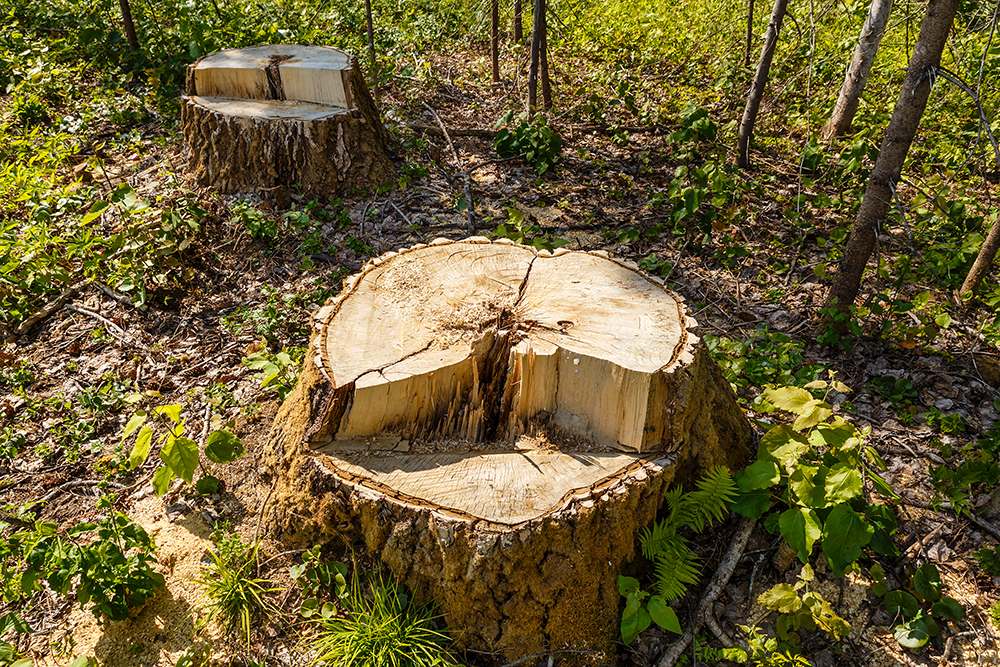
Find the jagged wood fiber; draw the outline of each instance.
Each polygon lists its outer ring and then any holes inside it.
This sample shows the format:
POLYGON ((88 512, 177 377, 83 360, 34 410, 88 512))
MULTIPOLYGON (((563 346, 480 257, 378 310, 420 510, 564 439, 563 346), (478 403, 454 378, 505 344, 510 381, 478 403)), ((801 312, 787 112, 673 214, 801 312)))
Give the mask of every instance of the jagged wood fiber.
MULTIPOLYGON (((636 537, 658 512, 667 486, 714 465, 738 466, 749 454, 750 428, 727 384, 698 338, 694 321, 685 314, 680 300, 632 264, 589 253, 537 253, 529 248, 475 238, 460 242, 441 240, 375 259, 316 315, 316 329, 298 384, 277 415, 264 457, 277 486, 266 518, 282 541, 305 546, 342 538, 360 540, 412 589, 418 601, 436 600, 460 647, 497 652, 506 660, 567 648, 596 650, 585 661, 613 662, 620 617, 616 576, 637 557, 636 537), (557 419, 558 406, 548 402, 547 419, 514 421, 522 371, 532 345, 563 347, 561 353, 545 348, 533 360, 568 354, 563 368, 587 368, 589 358, 572 338, 594 330, 584 310, 616 312, 609 300, 571 305, 579 311, 577 322, 545 328, 545 299, 533 290, 549 285, 561 296, 547 307, 559 310, 572 285, 587 278, 568 269, 573 266, 599 274, 585 295, 612 275, 615 289, 636 287, 635 300, 653 299, 673 315, 673 335, 661 351, 649 351, 648 369, 637 363, 619 372, 601 371, 597 385, 631 379, 623 395, 649 398, 653 438, 632 432, 632 443, 607 442, 608 430, 584 427, 587 415, 557 419), (453 323, 462 303, 488 315, 480 328, 459 317, 459 331, 432 326, 414 339, 388 337, 401 345, 388 364, 365 346, 426 320, 419 304, 434 307, 436 297, 425 289, 437 279, 413 269, 391 272, 418 260, 440 272, 461 274, 457 261, 490 266, 457 291, 458 306, 443 319, 453 323), (384 406, 424 421, 415 426, 371 418, 364 406, 377 403, 357 387, 365 369, 381 369, 370 385, 390 391, 394 381, 404 385, 406 400, 392 400, 384 406), (397 301, 397 310, 418 309, 414 323, 392 313, 371 287, 387 283, 416 290, 419 298, 397 301), (338 319, 364 317, 365 309, 384 315, 381 331, 360 327, 372 335, 350 338, 338 319), (496 285, 518 288, 496 313, 482 308, 487 274, 496 285), (433 387, 433 400, 420 401, 416 386, 433 387), (509 471, 536 470, 529 483, 509 471), (433 414, 422 410, 430 401, 443 406, 433 414), (440 252, 451 259, 442 264, 430 259, 440 252), (349 415, 359 409, 365 414, 356 424, 349 415), (441 369, 431 369, 435 358, 447 362, 441 369), (546 279, 546 266, 560 269, 546 279)), ((541 385, 578 402, 578 386, 559 392, 558 382, 541 385)), ((617 321, 621 340, 631 335, 626 321, 617 321)))
POLYGON ((396 173, 388 152, 390 140, 355 59, 330 47, 303 47, 291 45, 230 50, 208 55, 190 66, 186 84, 188 93, 182 104, 181 125, 187 149, 187 169, 198 183, 229 193, 295 188, 307 196, 325 197, 359 192, 392 182, 396 173), (220 64, 244 58, 247 65, 233 74, 220 64), (282 72, 290 85, 282 85, 282 72), (315 78, 314 91, 307 83, 315 78))

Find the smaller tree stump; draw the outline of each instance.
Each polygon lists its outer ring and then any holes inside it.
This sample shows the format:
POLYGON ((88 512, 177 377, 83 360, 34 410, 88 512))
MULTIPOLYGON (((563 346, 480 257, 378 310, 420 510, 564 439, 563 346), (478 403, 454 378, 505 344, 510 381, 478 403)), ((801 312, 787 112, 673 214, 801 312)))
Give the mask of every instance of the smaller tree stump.
POLYGON ((221 51, 201 58, 189 67, 182 109, 182 128, 188 149, 188 169, 198 182, 228 193, 295 187, 306 196, 327 197, 371 188, 391 182, 396 174, 388 153, 389 138, 354 58, 338 49, 317 46, 275 45, 221 51))
POLYGON ((678 297, 630 263, 618 262, 599 252, 537 252, 532 248, 478 237, 455 242, 442 239, 371 260, 315 318, 315 332, 297 386, 278 412, 264 459, 277 478, 271 522, 284 541, 307 545, 349 535, 361 539, 410 587, 418 601, 436 600, 460 647, 500 652, 509 660, 569 648, 613 655, 620 617, 616 576, 635 558, 637 533, 656 516, 667 485, 713 465, 739 465, 749 455, 750 428, 729 386, 697 337, 696 325, 678 297))

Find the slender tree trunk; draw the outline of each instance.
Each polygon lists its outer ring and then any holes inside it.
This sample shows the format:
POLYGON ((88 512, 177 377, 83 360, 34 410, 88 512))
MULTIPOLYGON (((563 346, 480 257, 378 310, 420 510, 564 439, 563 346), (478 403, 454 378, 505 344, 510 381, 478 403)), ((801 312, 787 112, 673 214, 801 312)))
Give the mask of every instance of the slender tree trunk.
POLYGON ((537 90, 540 53, 541 36, 544 23, 544 17, 545 5, 544 0, 535 0, 533 14, 533 27, 531 39, 528 87, 528 101, 529 111, 534 112, 537 106, 537 90))
POLYGON ((983 278, 990 268, 997 252, 1000 247, 1000 218, 997 218, 994 222, 958 294, 960 298, 971 298, 978 290, 983 278))
POLYGON ((119 2, 122 14, 124 27, 128 44, 130 48, 133 52, 138 52, 140 49, 134 24, 130 7, 129 0, 119 0, 119 2))
POLYGON ((499 62, 499 0, 492 0, 491 13, 491 50, 492 72, 492 79, 493 83, 500 83, 499 62))
POLYGON ((516 44, 520 44, 523 38, 522 13, 522 0, 514 0, 513 17, 513 21, 514 25, 513 30, 513 39, 516 44))
POLYGON ((545 11, 543 8, 542 28, 540 42, 540 64, 542 91, 543 108, 547 110, 552 108, 547 46, 547 24, 545 15, 545 11))
POLYGON ((373 81, 378 81, 378 67, 374 42, 373 20, 372 17, 371 0, 365 0, 366 23, 369 58, 370 75, 373 81))
POLYGON ((787 6, 787 0, 775 0, 770 21, 767 29, 759 63, 750 91, 741 124, 738 142, 738 167, 743 168, 749 168, 749 146, 752 136, 756 118, 767 82, 771 63, 787 6))
POLYGON ((957 9, 958 0, 930 0, 907 70, 900 94, 886 132, 841 262, 825 304, 842 312, 848 311, 853 304, 859 290, 864 270, 874 248, 878 227, 884 221, 908 151, 916 133, 930 94, 933 71, 938 65, 957 9))
POLYGON ((746 43, 744 67, 749 67, 750 63, 752 46, 753 30, 754 0, 749 0, 747 23, 746 43))
POLYGON ((870 71, 886 28, 891 11, 893 0, 872 0, 869 11, 851 61, 846 71, 844 82, 840 89, 837 102, 829 120, 820 131, 821 138, 828 140, 844 135, 850 128, 870 71))

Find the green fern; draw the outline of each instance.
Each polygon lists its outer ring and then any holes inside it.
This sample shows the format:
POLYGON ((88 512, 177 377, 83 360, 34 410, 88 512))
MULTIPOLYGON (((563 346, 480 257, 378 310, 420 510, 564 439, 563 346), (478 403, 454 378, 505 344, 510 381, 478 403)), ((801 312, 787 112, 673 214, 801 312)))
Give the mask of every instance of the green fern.
POLYGON ((655 562, 656 587, 660 595, 669 600, 679 598, 686 590, 687 586, 697 581, 697 557, 685 544, 688 540, 677 532, 682 528, 689 528, 699 532, 725 517, 737 492, 737 486, 728 470, 721 466, 709 471, 697 484, 698 490, 685 494, 679 486, 665 492, 667 516, 644 529, 640 535, 641 549, 644 557, 655 562))

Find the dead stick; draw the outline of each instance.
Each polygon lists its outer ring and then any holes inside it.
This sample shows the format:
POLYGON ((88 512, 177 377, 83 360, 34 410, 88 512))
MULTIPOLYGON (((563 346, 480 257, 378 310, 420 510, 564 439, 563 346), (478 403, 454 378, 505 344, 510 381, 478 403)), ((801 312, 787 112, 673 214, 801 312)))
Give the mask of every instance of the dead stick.
POLYGON ((86 283, 86 281, 81 281, 66 289, 55 299, 42 307, 18 326, 15 331, 18 335, 22 335, 28 331, 33 325, 52 314, 61 307, 66 301, 77 293, 86 283))
POLYGON ((99 314, 84 308, 78 307, 71 304, 66 304, 65 308, 74 312, 96 319, 107 327, 109 333, 120 340, 124 343, 138 348, 149 353, 149 348, 137 340, 131 340, 127 333, 116 324, 99 314))
MULTIPOLYGON (((968 520, 991 534, 995 539, 1000 540, 1000 529, 972 514, 963 515, 968 520)), ((951 509, 943 507, 944 502, 940 508, 935 508, 931 503, 907 496, 902 499, 904 505, 908 505, 922 509, 940 512, 945 509, 951 509)))
MULTIPOLYGON (((468 172, 461 172, 464 179, 464 195, 466 200, 468 219, 468 232, 473 235, 476 233, 475 215, 471 189, 471 178, 468 172)), ((461 168, 461 161, 458 154, 445 126, 436 112, 427 103, 422 104, 432 115, 438 124, 448 144, 456 163, 456 168, 461 168)))
POLYGON ((754 519, 743 518, 729 550, 721 561, 696 610, 690 626, 681 639, 671 645, 658 662, 656 667, 672 667, 683 653, 701 627, 710 608, 728 582, 741 558, 747 542, 756 523, 754 519))

